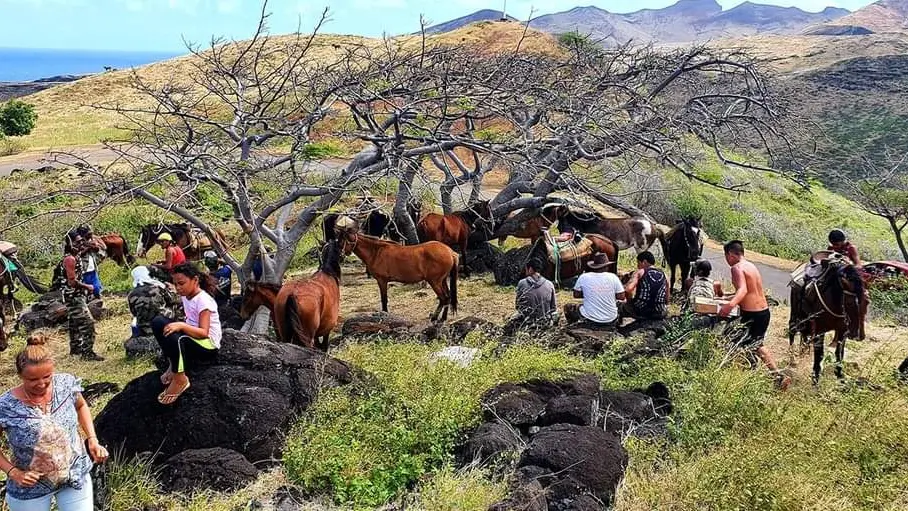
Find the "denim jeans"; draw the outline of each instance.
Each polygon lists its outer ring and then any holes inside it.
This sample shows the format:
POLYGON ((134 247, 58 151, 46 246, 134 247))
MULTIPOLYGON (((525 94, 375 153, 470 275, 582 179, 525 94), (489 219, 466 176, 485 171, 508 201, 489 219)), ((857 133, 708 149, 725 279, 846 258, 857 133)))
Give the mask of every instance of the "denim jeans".
POLYGON ((70 487, 66 487, 54 493, 39 498, 24 500, 19 500, 7 495, 6 502, 10 511, 51 511, 51 501, 55 498, 58 511, 93 511, 93 486, 90 474, 86 475, 81 489, 77 490, 70 487))

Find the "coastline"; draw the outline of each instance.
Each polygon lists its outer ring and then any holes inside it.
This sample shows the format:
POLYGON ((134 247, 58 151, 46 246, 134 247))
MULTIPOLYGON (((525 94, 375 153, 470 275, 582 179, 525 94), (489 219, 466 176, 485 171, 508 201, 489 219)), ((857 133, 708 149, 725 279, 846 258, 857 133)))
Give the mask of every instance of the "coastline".
POLYGON ((4 102, 11 99, 25 96, 59 85, 72 82, 93 75, 91 74, 86 74, 82 75, 62 75, 38 79, 33 81, 5 82, 0 81, 0 102, 4 102))

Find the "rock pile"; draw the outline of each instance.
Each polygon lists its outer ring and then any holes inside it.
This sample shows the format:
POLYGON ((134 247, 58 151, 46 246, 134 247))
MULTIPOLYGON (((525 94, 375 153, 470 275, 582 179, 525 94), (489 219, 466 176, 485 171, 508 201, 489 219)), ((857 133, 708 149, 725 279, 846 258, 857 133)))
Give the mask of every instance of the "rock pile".
MULTIPOLYGON (((62 301, 62 297, 60 291, 51 291, 44 294, 26 311, 21 314, 17 321, 19 326, 28 332, 43 328, 52 328, 66 324, 66 307, 62 301)), ((96 321, 104 318, 103 300, 97 299, 88 303, 89 310, 96 321)))
POLYGON ((657 382, 644 391, 602 391, 598 376, 582 375, 567 381, 557 382, 534 380, 518 384, 504 383, 490 390, 482 398, 485 422, 476 428, 456 453, 460 464, 481 463, 512 470, 512 489, 508 498, 489 509, 496 511, 523 510, 567 510, 604 509, 612 500, 628 463, 628 455, 620 442, 625 434, 657 434, 663 430, 671 405, 668 388, 657 382))
POLYGON ((97 433, 101 441, 128 458, 144 452, 157 452, 157 458, 173 468, 163 482, 170 488, 207 487, 222 489, 242 484, 256 473, 252 464, 279 459, 288 429, 297 415, 308 408, 320 389, 350 383, 354 378, 352 369, 345 363, 327 356, 323 352, 285 343, 278 343, 226 329, 217 361, 187 371, 193 386, 172 406, 158 404, 157 397, 162 390, 159 372, 150 372, 128 383, 122 392, 112 398, 96 420, 97 433))

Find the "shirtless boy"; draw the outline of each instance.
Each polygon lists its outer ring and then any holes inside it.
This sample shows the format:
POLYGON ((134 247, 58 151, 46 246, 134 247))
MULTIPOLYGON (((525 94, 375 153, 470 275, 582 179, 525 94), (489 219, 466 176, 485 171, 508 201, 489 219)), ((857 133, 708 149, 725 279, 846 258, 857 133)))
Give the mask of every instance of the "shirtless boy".
POLYGON ((724 245, 725 258, 731 269, 732 281, 736 291, 729 302, 718 311, 720 316, 727 317, 735 306, 740 306, 741 312, 741 322, 747 329, 747 335, 744 346, 756 348, 756 353, 775 376, 778 387, 784 391, 791 384, 791 378, 780 372, 771 353, 763 344, 764 339, 770 323, 770 312, 763 288, 762 278, 756 266, 744 258, 744 249, 742 241, 734 240, 724 245))

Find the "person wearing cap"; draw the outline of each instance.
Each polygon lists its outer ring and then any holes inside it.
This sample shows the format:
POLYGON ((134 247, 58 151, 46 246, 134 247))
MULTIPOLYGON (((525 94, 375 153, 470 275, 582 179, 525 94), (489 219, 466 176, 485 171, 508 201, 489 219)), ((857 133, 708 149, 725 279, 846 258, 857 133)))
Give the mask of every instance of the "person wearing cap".
POLYGON ((569 324, 582 321, 594 327, 607 328, 615 327, 619 318, 619 302, 625 300, 625 292, 618 275, 605 271, 612 264, 605 253, 596 253, 592 261, 587 262, 588 271, 580 275, 577 279, 573 289, 574 298, 582 299, 582 304, 570 303, 564 305, 564 317, 569 324))
POLYGON ((216 252, 208 250, 203 255, 204 263, 208 271, 209 275, 216 283, 216 288, 213 297, 219 306, 225 306, 229 301, 231 296, 232 280, 232 271, 230 267, 221 262, 216 252))
POLYGON ((132 270, 133 286, 127 297, 128 308, 135 319, 132 332, 133 337, 150 337, 154 335, 150 324, 156 316, 162 316, 176 320, 182 311, 182 304, 178 297, 168 290, 165 284, 151 276, 147 266, 138 266, 132 270))
POLYGON ((830 244, 827 249, 847 257, 857 266, 862 266, 862 263, 856 247, 849 241, 845 232, 839 229, 834 229, 829 233, 828 238, 830 244))
POLYGON ((650 251, 642 251, 637 256, 638 270, 633 274, 630 280, 624 287, 625 293, 633 298, 625 303, 621 311, 621 316, 640 320, 647 319, 664 319, 667 314, 667 308, 670 298, 669 284, 664 272, 655 267, 655 257, 650 251))
POLYGON ((187 260, 182 248, 173 243, 173 239, 170 233, 164 232, 158 236, 157 241, 164 252, 164 259, 153 266, 164 271, 168 274, 172 273, 173 268, 186 262, 187 260))

